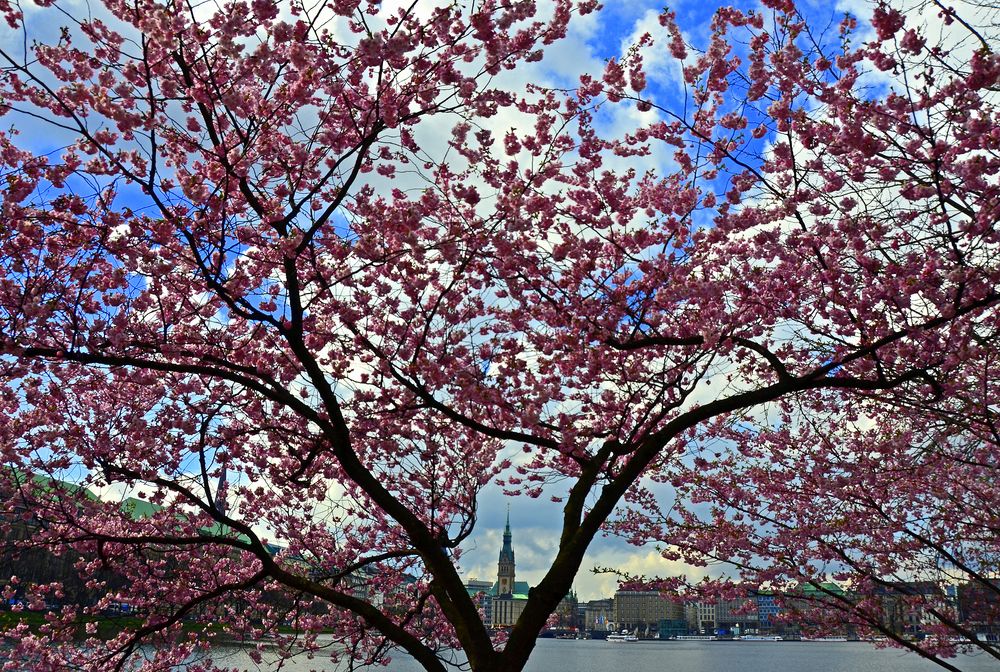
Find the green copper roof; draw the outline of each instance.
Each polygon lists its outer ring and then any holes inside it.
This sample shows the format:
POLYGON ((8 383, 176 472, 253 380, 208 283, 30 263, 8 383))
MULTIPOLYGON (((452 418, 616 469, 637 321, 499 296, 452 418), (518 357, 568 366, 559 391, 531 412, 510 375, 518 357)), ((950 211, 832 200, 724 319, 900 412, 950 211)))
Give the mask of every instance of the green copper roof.
POLYGON ((812 584, 800 584, 799 591, 803 594, 813 596, 829 594, 840 595, 844 594, 843 589, 835 583, 831 582, 822 582, 816 586, 812 584))
MULTIPOLYGON (((523 594, 527 600, 527 594, 530 589, 528 582, 524 581, 515 581, 513 593, 516 595, 523 594)), ((489 595, 495 597, 499 596, 499 582, 495 582, 488 592, 489 595)))

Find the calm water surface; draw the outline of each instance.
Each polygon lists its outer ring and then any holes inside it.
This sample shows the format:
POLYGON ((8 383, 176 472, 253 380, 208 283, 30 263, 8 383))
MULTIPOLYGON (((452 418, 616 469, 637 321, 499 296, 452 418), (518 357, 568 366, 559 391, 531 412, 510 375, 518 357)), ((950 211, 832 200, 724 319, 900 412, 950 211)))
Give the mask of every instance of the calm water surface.
MULTIPOLYGON (((544 639, 539 641, 526 669, 527 672, 927 672, 941 671, 945 669, 911 654, 892 649, 875 650, 870 644, 848 642, 829 643, 813 642, 661 642, 609 643, 602 641, 581 641, 544 639)), ((964 672, 1000 672, 1000 662, 984 655, 964 655, 950 661, 964 672)), ((219 649, 212 656, 218 663, 244 670, 272 670, 274 666, 258 668, 239 649, 219 649)), ((342 672, 345 668, 317 658, 290 661, 281 669, 290 672, 342 672)), ((398 653, 387 669, 391 672, 422 672, 422 668, 406 655, 398 653)))

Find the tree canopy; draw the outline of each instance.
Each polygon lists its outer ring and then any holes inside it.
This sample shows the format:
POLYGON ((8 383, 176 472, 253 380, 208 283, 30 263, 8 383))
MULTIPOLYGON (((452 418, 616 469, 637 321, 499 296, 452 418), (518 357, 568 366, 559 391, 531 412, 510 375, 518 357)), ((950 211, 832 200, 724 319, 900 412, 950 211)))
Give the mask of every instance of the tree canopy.
MULTIPOLYGON (((662 11, 656 30, 569 87, 514 84, 511 76, 541 60, 578 17, 599 10, 593 0, 429 2, 103 0, 89 8, 58 0, 27 6, 0 0, 7 26, 0 47, 0 208, 0 451, 10 468, 75 484, 56 497, 25 486, 3 506, 7 523, 27 509, 38 527, 29 542, 80 555, 77 567, 97 591, 107 571, 128 580, 93 606, 67 605, 38 632, 15 628, 18 649, 36 669, 131 669, 142 642, 158 643, 147 668, 190 659, 201 644, 182 624, 194 616, 255 638, 289 622, 302 632, 334 631, 338 645, 326 653, 374 662, 399 646, 429 670, 445 670, 444 650, 459 646, 475 672, 521 670, 550 614, 567 593, 596 534, 609 530, 692 562, 725 559, 758 585, 822 584, 832 576, 861 590, 938 572, 997 593, 999 437, 996 426, 1000 284, 1000 134, 996 108, 1000 63, 988 18, 931 3, 818 22, 783 0, 752 9, 720 8, 702 33, 683 31, 673 10, 662 11), (496 642, 463 585, 460 554, 477 521, 477 495, 494 481, 516 496, 553 497, 563 505, 557 551, 516 626, 496 642), (111 639, 73 640, 78 619, 123 600, 142 613, 142 624, 111 639), (155 506, 133 516, 114 500, 137 493, 155 506), (371 592, 354 590, 362 572, 371 592)), ((896 642, 948 664, 949 635, 973 635, 942 612, 936 639, 896 642)), ((864 600, 841 606, 857 624, 879 630, 864 600)))

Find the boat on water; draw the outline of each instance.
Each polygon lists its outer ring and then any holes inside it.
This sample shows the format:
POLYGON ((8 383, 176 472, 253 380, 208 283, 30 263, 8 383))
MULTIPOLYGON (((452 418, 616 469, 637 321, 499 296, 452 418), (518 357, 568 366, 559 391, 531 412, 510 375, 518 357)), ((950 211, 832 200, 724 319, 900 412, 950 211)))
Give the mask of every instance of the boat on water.
POLYGON ((847 637, 830 636, 818 637, 806 637, 804 636, 799 639, 805 642, 846 642, 848 641, 847 637))
POLYGON ((679 635, 674 638, 678 641, 716 641, 717 637, 714 635, 679 635))
POLYGON ((635 634, 630 633, 626 630, 623 630, 619 633, 611 633, 606 637, 606 641, 613 642, 632 642, 639 641, 639 637, 635 634))
MULTIPOLYGON (((744 635, 738 638, 741 641, 764 641, 768 642, 779 641, 784 641, 782 636, 775 635, 744 635)), ((735 636, 734 639, 738 639, 735 636)))

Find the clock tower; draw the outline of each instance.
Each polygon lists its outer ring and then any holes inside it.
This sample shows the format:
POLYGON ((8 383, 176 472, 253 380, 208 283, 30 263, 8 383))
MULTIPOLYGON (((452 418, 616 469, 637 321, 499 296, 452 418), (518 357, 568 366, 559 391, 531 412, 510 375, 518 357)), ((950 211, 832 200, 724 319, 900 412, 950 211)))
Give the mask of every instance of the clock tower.
POLYGON ((509 595, 514 592, 515 580, 515 562, 514 553, 512 547, 512 537, 509 518, 509 508, 508 506, 507 518, 503 536, 503 544, 499 555, 498 568, 497 595, 509 595))

